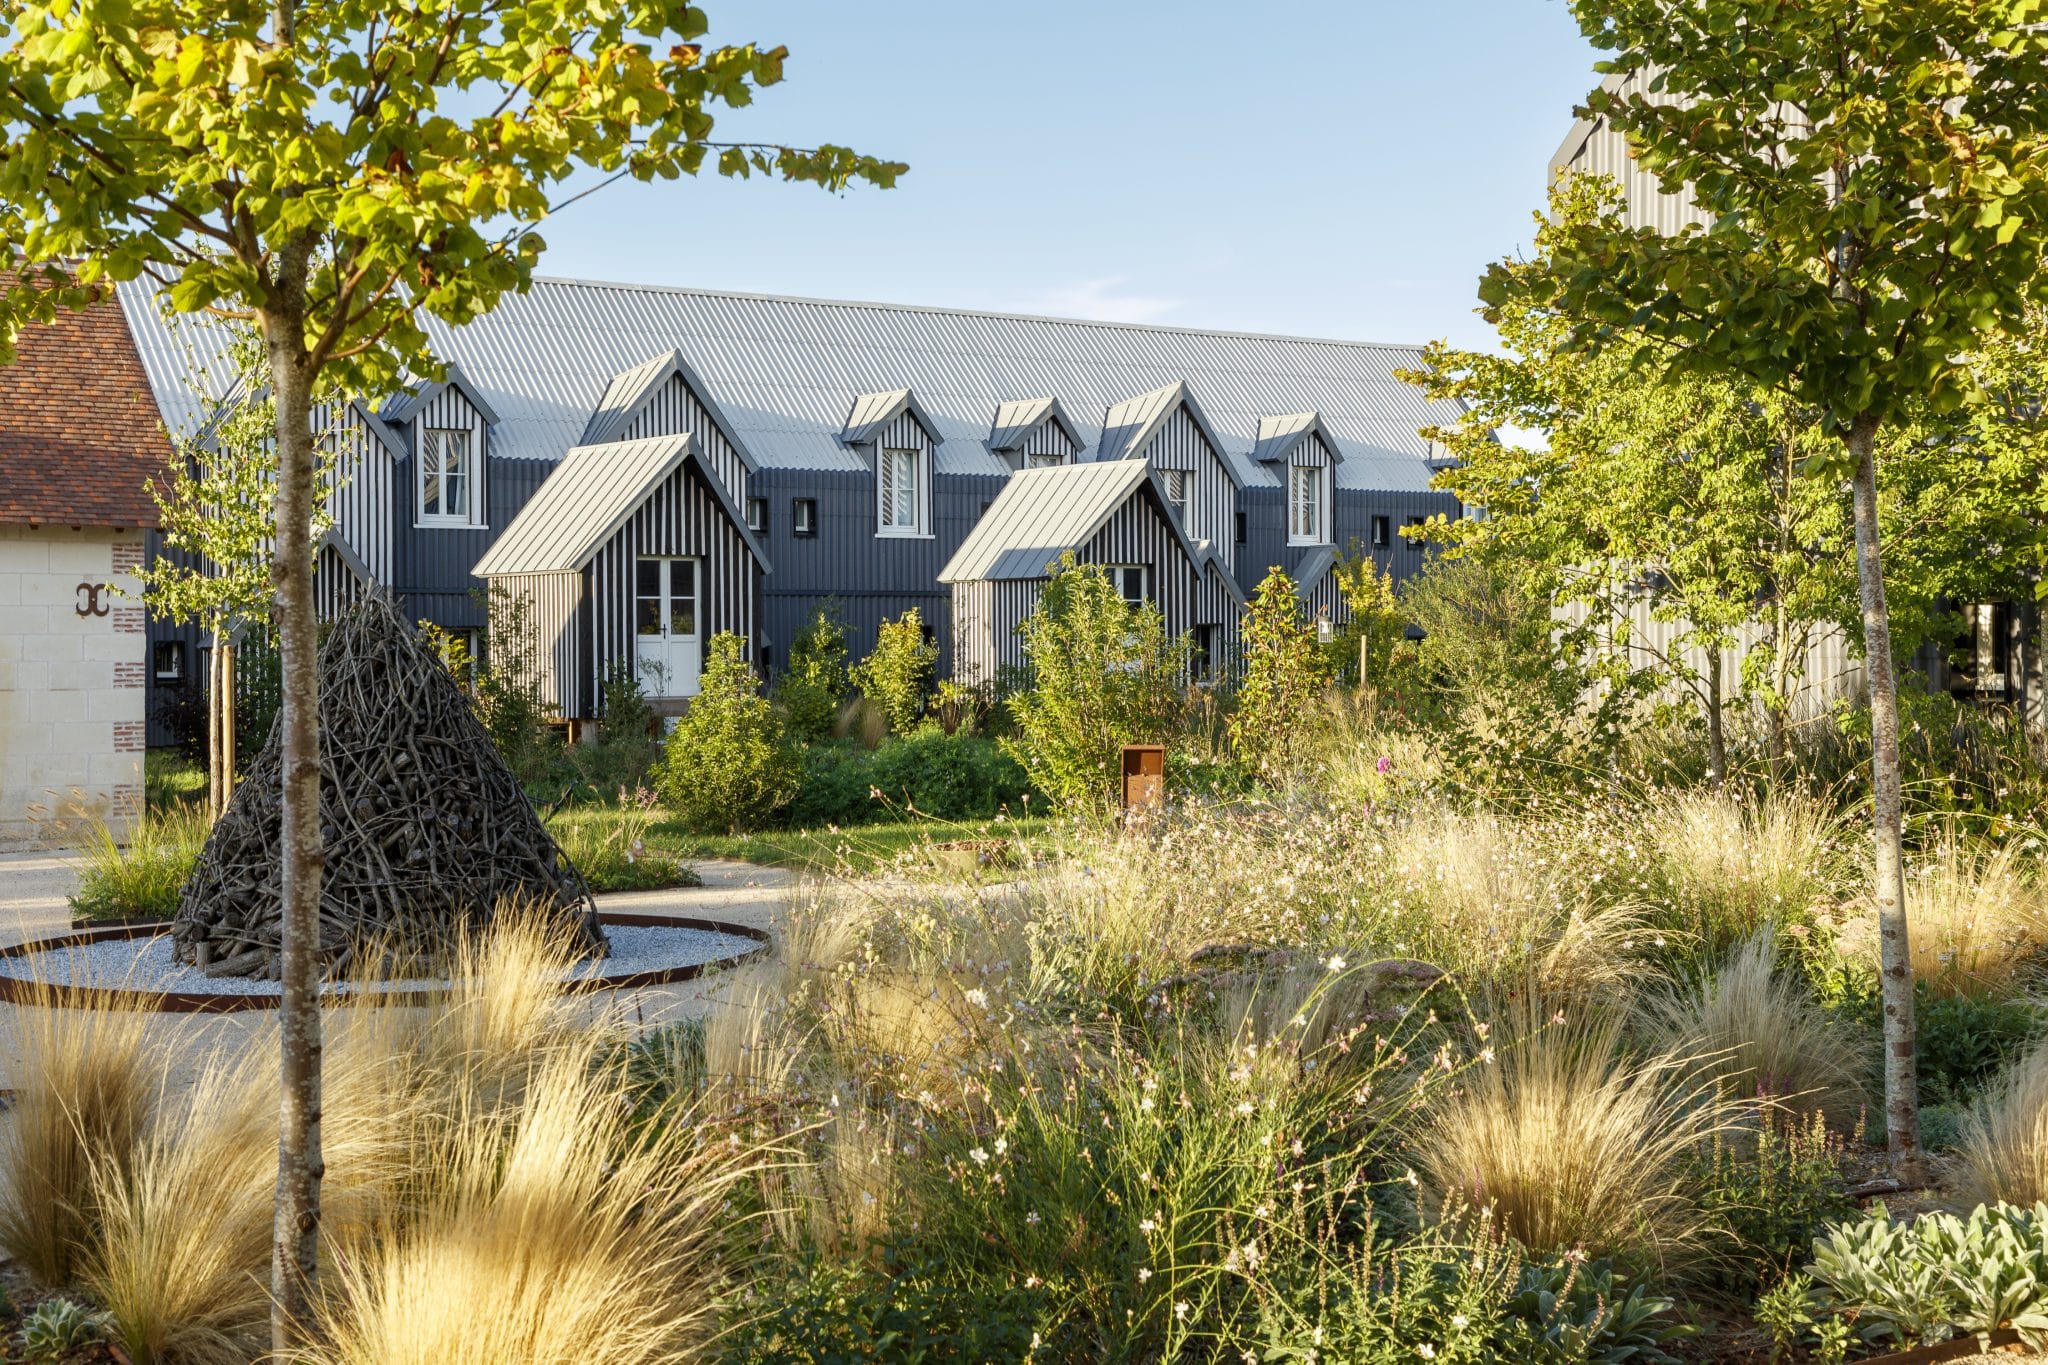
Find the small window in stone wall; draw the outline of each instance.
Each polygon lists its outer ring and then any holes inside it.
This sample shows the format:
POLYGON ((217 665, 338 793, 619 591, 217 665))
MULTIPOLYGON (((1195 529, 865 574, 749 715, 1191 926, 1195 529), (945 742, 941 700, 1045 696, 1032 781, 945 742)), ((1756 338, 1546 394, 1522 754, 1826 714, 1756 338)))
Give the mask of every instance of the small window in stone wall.
POLYGON ((155 641, 152 646, 152 674, 156 683, 179 684, 184 681, 186 674, 185 665, 186 659, 185 642, 176 640, 155 641))

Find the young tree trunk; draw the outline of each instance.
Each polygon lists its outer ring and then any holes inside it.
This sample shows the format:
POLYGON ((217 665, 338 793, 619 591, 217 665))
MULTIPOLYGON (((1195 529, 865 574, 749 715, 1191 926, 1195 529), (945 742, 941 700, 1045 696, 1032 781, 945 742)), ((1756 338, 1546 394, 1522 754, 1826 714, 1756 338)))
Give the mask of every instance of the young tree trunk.
POLYGON ((1901 1177, 1920 1180, 1927 1173, 1918 1128, 1913 979, 1903 889, 1902 812, 1896 683, 1880 557, 1875 447, 1877 419, 1865 415, 1852 422, 1846 440, 1855 465, 1853 479, 1856 552, 1871 708, 1875 870, 1874 893, 1880 926, 1886 1122, 1890 1149, 1901 1177))
POLYGON ((303 318, 305 275, 302 257, 297 270, 281 266, 279 289, 286 306, 266 313, 264 323, 276 410, 278 466, 273 567, 282 660, 282 783, 281 1108, 273 1255, 272 1347, 280 1355, 301 1342, 313 1315, 323 1163, 321 1148, 321 1023, 319 995, 319 910, 323 861, 321 828, 316 619, 311 578, 315 464, 310 425, 312 366, 305 350, 303 318))
POLYGON ((222 633, 217 620, 211 628, 212 646, 207 652, 208 671, 206 685, 208 760, 207 804, 210 816, 217 821, 226 807, 225 786, 222 776, 223 715, 222 702, 222 633))
POLYGON ((1711 786, 1718 788, 1726 781, 1728 770, 1724 717, 1725 705, 1722 683, 1723 653, 1718 641, 1705 646, 1708 677, 1706 711, 1711 786))
POLYGON ((233 797, 238 778, 237 712, 236 703, 237 675, 237 648, 231 635, 215 650, 220 659, 222 691, 220 709, 220 760, 219 813, 224 814, 233 797))

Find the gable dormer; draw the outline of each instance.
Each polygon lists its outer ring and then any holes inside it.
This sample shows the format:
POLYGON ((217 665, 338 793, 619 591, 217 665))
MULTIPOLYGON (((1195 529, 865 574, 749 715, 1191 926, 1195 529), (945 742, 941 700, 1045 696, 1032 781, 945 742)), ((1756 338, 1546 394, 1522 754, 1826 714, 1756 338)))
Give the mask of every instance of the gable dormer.
POLYGON ((1070 464, 1076 462, 1084 446, 1077 429, 1056 398, 1047 398, 1005 401, 998 406, 987 443, 989 449, 1013 471, 1070 464))
POLYGON ((926 538, 932 534, 933 477, 937 451, 942 439, 936 426, 909 388, 858 395, 839 434, 842 443, 862 456, 875 477, 876 536, 926 538))
POLYGON ((1335 545, 1335 477, 1341 455, 1339 446, 1315 410, 1298 413, 1261 418, 1253 458, 1273 471, 1283 491, 1288 544, 1295 546, 1335 545))
POLYGON ((723 483, 730 498, 744 507, 751 475, 759 471, 758 462, 710 394, 706 385, 678 350, 672 350, 612 377, 576 445, 585 446, 674 435, 691 435, 701 463, 723 483))
POLYGON ((1177 381, 1111 406, 1105 414, 1103 435, 1096 459, 1143 459, 1159 474, 1161 484, 1184 531, 1193 539, 1210 541, 1229 567, 1235 568, 1237 494, 1243 485, 1239 472, 1225 453, 1223 442, 1183 382, 1177 381))
POLYGON ((497 424, 497 414, 457 365, 450 364, 441 380, 431 382, 385 407, 378 415, 398 433, 405 449, 413 524, 418 528, 481 529, 487 527, 488 430, 497 424))

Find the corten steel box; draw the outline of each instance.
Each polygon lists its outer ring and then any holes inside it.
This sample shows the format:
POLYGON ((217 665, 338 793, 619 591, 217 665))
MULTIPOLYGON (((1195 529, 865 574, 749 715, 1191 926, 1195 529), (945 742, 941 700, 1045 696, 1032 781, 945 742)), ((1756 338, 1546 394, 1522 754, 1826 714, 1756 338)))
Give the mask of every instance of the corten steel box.
POLYGON ((1163 745, 1125 745, 1122 750, 1122 804, 1125 811, 1153 808, 1163 804, 1165 791, 1164 781, 1165 749, 1163 745))

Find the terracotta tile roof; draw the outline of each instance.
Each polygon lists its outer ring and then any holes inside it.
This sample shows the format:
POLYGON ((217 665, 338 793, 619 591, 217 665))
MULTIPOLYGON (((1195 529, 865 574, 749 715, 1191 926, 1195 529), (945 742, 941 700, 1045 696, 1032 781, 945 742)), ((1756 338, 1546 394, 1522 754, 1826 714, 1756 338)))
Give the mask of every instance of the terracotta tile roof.
POLYGON ((110 296, 80 311, 61 313, 51 325, 30 325, 18 338, 16 362, 0 367, 0 522, 79 526, 155 527, 159 516, 146 484, 164 474, 172 455, 142 364, 118 303, 110 296))

